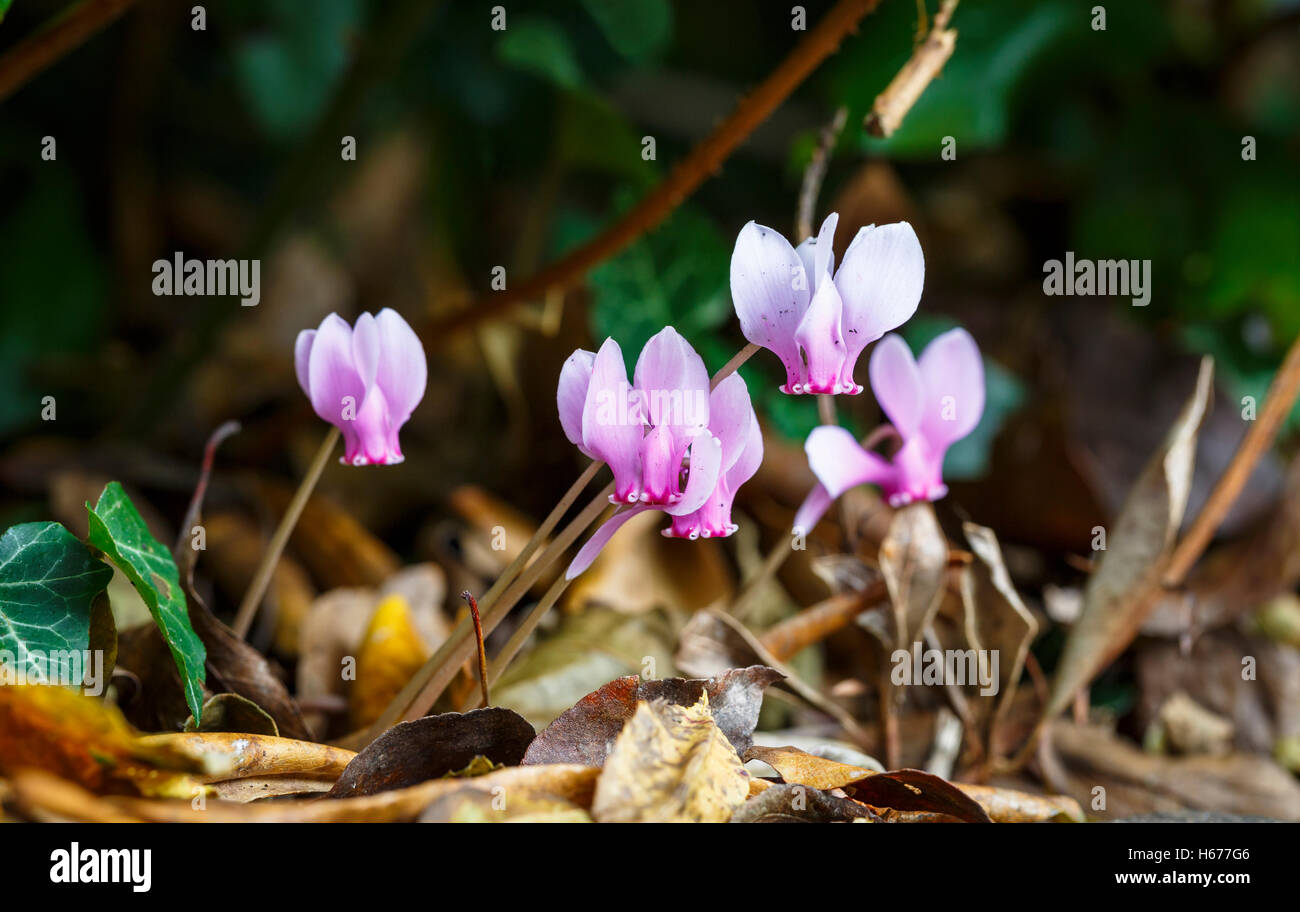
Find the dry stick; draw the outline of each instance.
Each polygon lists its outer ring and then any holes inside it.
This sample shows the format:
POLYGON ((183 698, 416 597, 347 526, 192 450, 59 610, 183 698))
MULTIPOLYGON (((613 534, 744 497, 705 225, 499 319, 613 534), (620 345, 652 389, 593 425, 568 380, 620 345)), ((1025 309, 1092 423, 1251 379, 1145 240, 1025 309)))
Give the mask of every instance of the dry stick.
MULTIPOLYGON (((1272 443, 1282 423, 1300 395, 1300 335, 1291 345, 1269 388, 1264 406, 1259 417, 1243 437, 1228 467, 1223 473, 1188 532, 1176 546, 1160 582, 1166 588, 1178 588, 1209 544, 1220 525, 1251 475, 1256 464, 1272 443)), ((1005 765, 1005 771, 1018 770, 1030 759, 1047 729, 1050 720, 1043 716, 1019 752, 1005 765)))
POLYGON ((957 36, 956 31, 946 29, 959 0, 945 0, 936 14, 931 31, 926 40, 917 47, 912 56, 886 88, 875 100, 872 110, 865 119, 864 128, 874 136, 887 138, 900 126, 905 116, 953 53, 957 36))
POLYGON ((1300 335, 1289 349, 1282 364, 1270 385, 1265 403, 1257 421, 1252 424, 1244 436, 1230 464, 1223 474, 1188 532, 1175 548, 1162 580, 1163 585, 1171 588, 1180 586, 1193 565, 1206 548, 1252 473, 1258 461, 1271 445, 1282 423, 1293 407, 1300 392, 1300 335))
POLYGON ((777 659, 788 660, 809 646, 844 628, 865 611, 870 610, 888 596, 884 582, 878 580, 859 592, 838 594, 807 608, 764 631, 758 639, 777 659))
MULTIPOLYGON (((499 680, 546 614, 557 602, 571 581, 562 576, 558 578, 515 630, 507 642, 493 659, 488 670, 488 681, 494 684, 499 680)), ((474 699, 470 697, 462 706, 462 713, 473 708, 474 699)))
POLYGON ((733 112, 669 174, 654 190, 608 230, 533 277, 433 325, 425 337, 435 339, 504 312, 517 305, 542 298, 556 289, 567 290, 593 267, 618 252, 656 226, 723 165, 727 158, 838 46, 878 4, 880 0, 840 0, 755 90, 741 100, 733 112))
POLYGON ((7 52, 0 60, 0 101, 4 100, 29 80, 67 53, 84 43, 90 36, 116 19, 132 4, 135 0, 82 0, 84 1, 61 12, 44 24, 33 34, 7 52))
POLYGON ((796 234, 798 241, 813 236, 816 203, 834 145, 846 124, 848 110, 846 106, 839 106, 831 122, 821 130, 818 143, 804 172, 796 215, 796 234))
POLYGON ((239 639, 245 638, 275 570, 282 552, 341 435, 337 427, 332 426, 289 504, 264 554, 253 579, 238 610, 232 629, 239 639))
MULTIPOLYGON (((418 718, 427 713, 469 657, 470 622, 463 618, 435 653, 407 683, 385 709, 383 715, 367 729, 348 736, 338 743, 349 746, 364 746, 396 722, 418 718)), ((614 488, 612 483, 607 485, 522 574, 508 585, 497 603, 490 608, 482 610, 484 633, 490 634, 517 600, 573 541, 588 527, 608 504, 607 498, 614 488)))

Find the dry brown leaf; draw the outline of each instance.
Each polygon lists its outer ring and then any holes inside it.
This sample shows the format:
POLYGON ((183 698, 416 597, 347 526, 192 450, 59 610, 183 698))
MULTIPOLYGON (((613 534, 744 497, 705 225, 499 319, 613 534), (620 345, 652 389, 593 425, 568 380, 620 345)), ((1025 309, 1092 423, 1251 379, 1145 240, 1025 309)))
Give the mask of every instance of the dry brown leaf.
POLYGON ((389 729, 357 755, 339 777, 331 793, 334 798, 362 796, 405 787, 465 769, 478 756, 497 764, 515 765, 519 763, 535 733, 531 725, 515 712, 499 707, 488 707, 465 713, 444 713, 397 724, 389 729))
POLYGON ((943 589, 948 552, 948 546, 929 502, 917 502, 898 510, 895 514, 886 537, 880 546, 878 559, 881 573, 885 581, 893 608, 895 648, 908 648, 913 641, 919 640, 938 608, 943 589))
POLYGON ((591 813, 598 822, 726 822, 748 796, 750 778, 736 752, 712 719, 706 692, 694 706, 684 707, 662 701, 638 703, 636 712, 620 733, 599 777, 591 813))
POLYGON ((1070 632, 1054 677, 1044 717, 1053 718, 1069 705, 1077 691, 1131 642, 1159 596, 1159 582, 1182 520, 1191 488, 1199 427, 1207 412, 1212 391, 1213 360, 1207 357, 1202 360, 1196 387, 1162 445, 1131 489, 1124 507, 1108 533, 1107 545, 1086 585, 1082 613, 1070 632))
POLYGON ((785 782, 823 790, 843 788, 855 799, 873 807, 936 813, 969 822, 991 822, 983 808, 956 785, 934 775, 917 770, 903 769, 881 773, 812 755, 791 747, 774 748, 754 746, 746 754, 744 758, 760 760, 775 768, 785 782))
POLYGON ((11 780, 19 807, 40 807, 45 801, 56 801, 63 816, 75 820, 98 820, 114 814, 118 819, 184 823, 274 823, 390 822, 415 820, 426 807, 443 796, 464 789, 476 789, 489 794, 526 794, 547 793, 567 800, 582 808, 590 807, 599 770, 574 764, 507 768, 475 779, 441 779, 365 797, 341 799, 281 799, 265 802, 236 803, 210 800, 200 809, 188 801, 169 801, 119 797, 100 799, 76 785, 39 771, 24 772, 11 780))
POLYGON ((996 534, 990 529, 966 521, 962 528, 976 559, 961 576, 961 593, 964 606, 967 637, 972 649, 996 651, 1000 658, 996 717, 1001 719, 1010 705, 1010 700, 1021 674, 1029 647, 1037 633, 1038 624, 1021 599, 1006 568, 996 534))
POLYGON ((462 789, 438 798, 420 815, 419 822, 424 823, 593 823, 589 813, 583 808, 566 799, 543 792, 515 788, 508 794, 493 794, 477 789, 462 789))
POLYGON ((650 702, 660 699, 679 705, 694 705, 703 693, 708 695, 711 712, 719 727, 739 754, 750 745, 766 687, 782 678, 782 674, 763 665, 730 669, 711 679, 665 679, 645 681, 636 676, 625 676, 610 682, 580 700, 537 735, 524 756, 523 764, 574 762, 602 766, 616 738, 641 701, 650 702))
POLYGON ((214 770, 202 778, 209 782, 248 777, 272 775, 288 775, 334 781, 356 755, 350 751, 324 744, 280 737, 220 732, 193 732, 189 733, 169 733, 143 736, 138 739, 145 748, 161 750, 188 758, 195 763, 202 761, 214 770))

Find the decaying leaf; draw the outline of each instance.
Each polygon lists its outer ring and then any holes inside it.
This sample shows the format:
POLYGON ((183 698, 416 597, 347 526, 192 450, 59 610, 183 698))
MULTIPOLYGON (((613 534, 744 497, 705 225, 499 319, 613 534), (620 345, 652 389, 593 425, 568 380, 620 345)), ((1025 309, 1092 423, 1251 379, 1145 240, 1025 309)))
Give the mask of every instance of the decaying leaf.
POLYGON ((673 631, 664 613, 657 611, 629 617, 605 608, 592 608, 578 615, 564 615, 559 626, 511 665, 492 689, 494 703, 512 708, 541 730, 583 697, 613 679, 624 675, 648 673, 656 677, 674 675, 672 652, 673 631))
POLYGON ((267 802, 256 801, 242 804, 209 800, 203 809, 196 809, 190 800, 170 801, 115 796, 100 798, 68 781, 38 770, 23 771, 11 780, 17 805, 34 812, 53 805, 65 819, 94 821, 103 820, 167 822, 262 823, 394 822, 415 820, 427 806, 443 796, 469 788, 496 795, 545 793, 567 800, 581 808, 589 808, 599 770, 572 764, 526 767, 512 767, 469 780, 440 779, 364 797, 337 799, 315 797, 307 799, 286 798, 267 802))
POLYGON ((835 762, 788 747, 768 748, 755 746, 746 753, 746 759, 758 759, 772 766, 786 782, 824 790, 842 788, 855 799, 873 807, 907 811, 923 811, 941 814, 967 822, 992 822, 983 808, 957 786, 941 778, 919 770, 903 769, 882 773, 835 762))
POLYGON ((1001 717, 1010 705, 1010 700, 1021 674, 1029 647, 1037 633, 1038 623, 1022 601, 1007 570, 996 535, 991 529, 967 521, 962 528, 976 560, 962 574, 961 596, 964 606, 967 639, 973 649, 995 651, 1000 656, 999 669, 997 717, 1001 717))
POLYGON ((618 734, 636 711, 638 703, 660 700, 683 706, 695 705, 703 694, 707 694, 713 720, 739 754, 751 744, 766 686, 784 677, 778 672, 761 664, 744 668, 730 669, 716 677, 707 679, 686 679, 678 678, 644 681, 635 675, 618 678, 584 697, 539 733, 524 755, 524 764, 580 763, 602 767, 618 734))
POLYGON ((635 712, 617 738, 598 779, 591 814, 599 822, 726 822, 748 796, 750 778, 734 748, 713 721, 706 692, 695 705, 684 707, 661 700, 653 703, 639 702, 635 712))
POLYGON ((464 769, 475 757, 481 755, 494 762, 509 765, 518 765, 535 733, 531 725, 514 711, 498 707, 488 707, 465 713, 445 713, 398 724, 387 731, 358 754, 339 778, 330 794, 332 798, 358 797, 398 789, 464 769))
POLYGON ((926 501, 911 504, 897 511, 879 551, 879 564, 894 610, 894 644, 896 648, 906 648, 921 635, 932 619, 943 591, 948 548, 930 503, 926 501))
POLYGON ((1108 533, 1107 546, 1085 588, 1083 611, 1070 633, 1059 662, 1044 715, 1051 719, 1068 705, 1077 691, 1129 644, 1156 603, 1160 579, 1182 521, 1191 488, 1198 431, 1207 412, 1212 391, 1213 360, 1203 358, 1196 387, 1162 445, 1133 486, 1121 512, 1108 533))
MULTIPOLYGON (((323 594, 314 602, 301 627, 300 657, 297 669, 297 695, 303 702, 345 697, 353 684, 343 675, 343 663, 350 657, 355 658, 379 602, 388 595, 400 595, 409 607, 411 621, 424 643, 432 650, 444 641, 450 628, 442 609, 446 586, 444 574, 437 565, 425 563, 406 567, 385 581, 378 591, 370 589, 336 589, 323 594)), ((312 713, 306 717, 314 729, 324 732, 326 721, 322 714, 312 713)))
POLYGON ((993 821, 999 823, 1074 822, 1085 822, 1086 818, 1077 801, 1067 796, 1059 795, 1037 795, 1011 789, 963 783, 953 783, 963 792, 979 803, 993 821))
POLYGON ((772 786, 749 798, 732 816, 731 823, 836 822, 856 820, 874 821, 876 817, 870 809, 858 802, 806 786, 783 783, 772 786))
POLYGON ((207 771, 201 778, 209 782, 240 778, 281 775, 332 781, 336 780, 356 755, 351 751, 329 745, 286 738, 240 733, 214 732, 190 732, 141 736, 138 741, 147 749, 164 750, 171 754, 187 757, 194 763, 202 763, 207 771))
POLYGON ((466 788, 440 797, 430 804, 419 817, 419 823, 488 823, 499 822, 522 823, 590 823, 593 819, 585 809, 566 799, 544 792, 520 788, 513 789, 508 793, 492 794, 476 788, 466 788))
POLYGON ((142 738, 132 729, 116 707, 62 687, 45 685, 0 685, 0 774, 9 775, 29 767, 45 770, 99 792, 192 797, 198 786, 194 774, 221 768, 220 759, 207 754, 191 754, 142 738))
POLYGON ((356 680, 350 695, 351 724, 355 728, 364 728, 379 718, 385 708, 432 653, 431 647, 426 644, 415 627, 408 604, 401 595, 393 594, 385 597, 375 610, 357 653, 356 680))

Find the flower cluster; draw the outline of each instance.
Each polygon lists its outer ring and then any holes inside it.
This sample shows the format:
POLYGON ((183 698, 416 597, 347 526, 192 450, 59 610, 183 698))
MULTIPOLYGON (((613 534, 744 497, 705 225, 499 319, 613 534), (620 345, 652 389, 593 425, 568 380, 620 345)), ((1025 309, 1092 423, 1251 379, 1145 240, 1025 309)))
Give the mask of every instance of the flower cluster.
POLYGON ((579 349, 565 362, 557 391, 557 406, 564 433, 584 454, 607 463, 614 475, 615 491, 610 500, 625 505, 592 535, 570 565, 566 575, 571 579, 587 568, 615 532, 634 515, 656 508, 672 518, 664 534, 673 538, 724 537, 737 530, 730 513, 737 489, 755 473, 762 459, 762 437, 745 382, 738 374, 727 377, 710 393, 708 372, 695 350, 670 326, 648 340, 637 361, 633 381, 629 385, 620 347, 609 338, 596 354, 579 349))
MULTIPOLYGON (((839 216, 831 213, 815 236, 794 247, 779 233, 750 221, 739 233, 731 260, 731 291, 744 337, 778 355, 787 373, 782 391, 791 394, 859 394, 853 371, 863 350, 879 339, 868 366, 871 386, 890 423, 883 430, 896 444, 888 457, 860 445, 845 429, 825 424, 805 441, 809 463, 819 482, 795 516, 795 531, 808 531, 841 493, 858 484, 875 484, 894 507, 945 496, 942 468, 947 448, 976 428, 984 407, 984 379, 980 351, 968 333, 957 328, 934 339, 917 361, 902 338, 889 333, 916 311, 924 281, 924 259, 916 234, 906 222, 859 229, 836 269, 833 242, 839 216)), ((733 373, 712 385, 702 358, 671 325, 645 343, 629 383, 622 350, 611 337, 595 352, 577 349, 562 366, 557 391, 557 410, 565 435, 582 453, 609 466, 614 478, 615 514, 590 537, 566 572, 569 579, 586 569, 623 523, 646 510, 659 510, 670 519, 665 536, 693 539, 730 536, 737 528, 730 515, 738 489, 755 474, 763 458, 763 437, 743 378, 733 373)), ((335 314, 298 336, 295 355, 298 380, 318 415, 341 430, 345 443, 344 463, 355 465, 393 464, 403 460, 397 434, 423 396, 428 372, 423 349, 407 322, 387 308, 377 315, 363 314, 352 327, 335 314)))

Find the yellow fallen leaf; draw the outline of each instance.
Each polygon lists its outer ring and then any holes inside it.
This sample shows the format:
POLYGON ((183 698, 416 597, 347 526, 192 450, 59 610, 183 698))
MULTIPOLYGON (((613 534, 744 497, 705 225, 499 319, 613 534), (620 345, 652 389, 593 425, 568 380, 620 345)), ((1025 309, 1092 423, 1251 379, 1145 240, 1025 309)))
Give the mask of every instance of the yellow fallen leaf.
POLYGON ((750 778, 734 748, 712 719, 706 691, 697 703, 689 707, 670 704, 665 701, 639 702, 635 713, 621 731, 598 779, 591 815, 599 822, 726 822, 750 794, 750 778))
POLYGON ((391 594, 382 600, 375 611, 358 652, 356 668, 356 682, 351 692, 350 707, 351 722, 354 728, 363 728, 376 720, 394 697, 432 653, 414 625, 409 605, 401 595, 391 594))
POLYGON ((190 798, 203 788, 191 774, 214 770, 211 757, 180 752, 165 744, 151 744, 129 725, 116 706, 62 687, 43 685, 0 686, 0 775, 11 775, 22 769, 40 768, 79 784, 94 792, 190 798))

